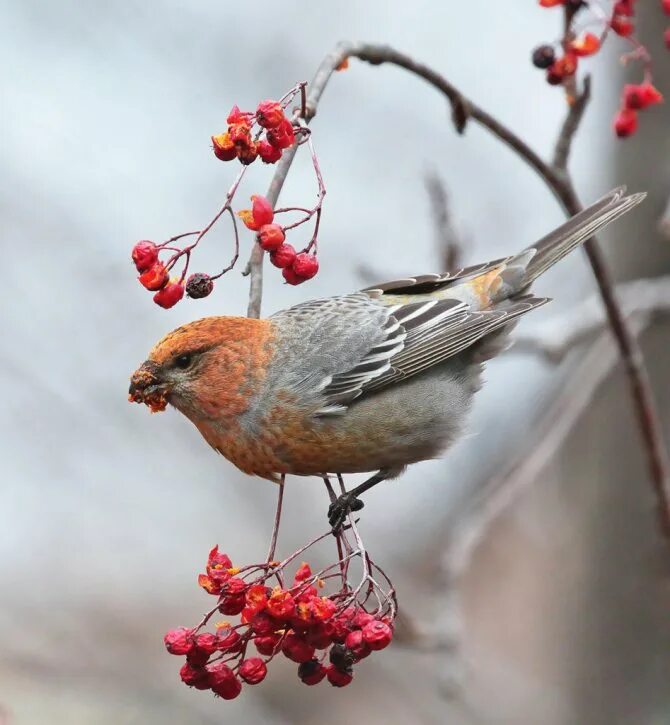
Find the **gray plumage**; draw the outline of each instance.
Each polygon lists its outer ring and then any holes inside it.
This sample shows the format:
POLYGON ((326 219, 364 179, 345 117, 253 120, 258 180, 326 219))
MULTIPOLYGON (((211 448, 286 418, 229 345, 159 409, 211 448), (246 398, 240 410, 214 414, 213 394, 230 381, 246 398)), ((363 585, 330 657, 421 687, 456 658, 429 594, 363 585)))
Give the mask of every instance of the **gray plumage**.
POLYGON ((481 385, 482 362, 498 354, 507 344, 507 335, 519 317, 549 300, 528 293, 531 282, 599 230, 641 202, 645 194, 624 196, 624 189, 616 189, 521 253, 446 275, 423 275, 378 285, 356 293, 307 302, 273 315, 270 319, 279 330, 281 365, 265 383, 265 390, 288 389, 296 391, 322 439, 374 435, 376 446, 365 446, 364 465, 361 456, 344 444, 321 471, 288 460, 291 472, 299 474, 338 473, 379 470, 385 478, 399 474, 407 464, 439 455, 461 432, 474 395, 481 385))

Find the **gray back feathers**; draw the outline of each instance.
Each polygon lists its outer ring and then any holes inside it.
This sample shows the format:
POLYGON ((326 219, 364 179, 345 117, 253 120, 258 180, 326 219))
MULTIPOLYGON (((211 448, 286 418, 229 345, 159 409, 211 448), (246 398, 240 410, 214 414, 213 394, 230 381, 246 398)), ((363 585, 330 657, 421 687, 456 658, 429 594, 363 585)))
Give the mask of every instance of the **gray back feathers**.
POLYGON ((498 339, 518 317, 548 301, 525 293, 534 280, 573 249, 642 201, 644 194, 624 196, 624 189, 616 189, 519 254, 463 269, 454 274, 410 277, 372 287, 357 293, 307 302, 276 314, 270 318, 279 329, 280 349, 275 353, 284 357, 287 363, 279 368, 277 380, 267 382, 295 390, 320 416, 340 415, 357 399, 421 373, 467 350, 483 339, 495 339, 491 354, 503 348, 498 339))

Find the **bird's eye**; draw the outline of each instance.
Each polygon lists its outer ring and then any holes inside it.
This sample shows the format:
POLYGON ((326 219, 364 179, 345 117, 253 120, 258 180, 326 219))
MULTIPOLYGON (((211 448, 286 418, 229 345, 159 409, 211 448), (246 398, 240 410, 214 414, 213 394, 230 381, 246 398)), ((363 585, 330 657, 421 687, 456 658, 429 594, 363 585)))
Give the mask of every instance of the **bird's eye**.
POLYGON ((180 355, 176 357, 174 362, 175 366, 181 369, 185 369, 189 367, 192 361, 192 355, 187 353, 180 355))

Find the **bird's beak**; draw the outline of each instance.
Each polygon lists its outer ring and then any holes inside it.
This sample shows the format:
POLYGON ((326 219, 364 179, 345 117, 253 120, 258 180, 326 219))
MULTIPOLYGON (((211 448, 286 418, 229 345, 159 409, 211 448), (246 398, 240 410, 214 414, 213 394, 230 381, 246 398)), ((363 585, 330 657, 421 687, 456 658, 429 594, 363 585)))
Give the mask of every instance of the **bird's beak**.
POLYGON ((133 373, 130 380, 129 393, 129 402, 145 403, 153 412, 157 412, 165 410, 167 403, 167 391, 165 386, 160 379, 157 365, 148 359, 133 373))

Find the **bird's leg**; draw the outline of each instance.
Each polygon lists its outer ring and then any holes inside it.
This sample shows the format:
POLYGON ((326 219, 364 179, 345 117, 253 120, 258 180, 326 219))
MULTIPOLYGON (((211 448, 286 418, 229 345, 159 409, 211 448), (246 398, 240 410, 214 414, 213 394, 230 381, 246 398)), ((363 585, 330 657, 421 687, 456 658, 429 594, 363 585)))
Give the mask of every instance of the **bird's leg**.
POLYGON ((342 494, 329 506, 328 513, 328 520, 334 532, 339 531, 349 513, 361 510, 365 504, 357 497, 382 481, 386 480, 387 475, 381 471, 348 492, 342 494))
POLYGON ((337 497, 332 485, 331 485, 329 477, 326 475, 322 476, 324 482, 327 489, 331 504, 336 501, 337 497))

